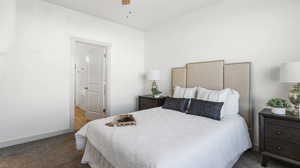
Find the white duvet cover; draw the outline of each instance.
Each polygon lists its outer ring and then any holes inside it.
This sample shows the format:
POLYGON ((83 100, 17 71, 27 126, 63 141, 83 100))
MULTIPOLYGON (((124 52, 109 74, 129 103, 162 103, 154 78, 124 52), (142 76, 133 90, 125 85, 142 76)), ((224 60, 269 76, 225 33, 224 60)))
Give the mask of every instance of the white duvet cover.
POLYGON ((117 127, 106 127, 105 123, 110 122, 112 118, 96 120, 89 123, 76 133, 76 137, 77 149, 83 149, 87 141, 98 150, 113 167, 118 168, 228 168, 232 167, 242 153, 251 147, 251 143, 248 132, 247 126, 243 118, 237 115, 223 118, 222 121, 216 121, 208 118, 190 115, 175 111, 157 108, 132 113, 137 121, 137 126, 117 127))

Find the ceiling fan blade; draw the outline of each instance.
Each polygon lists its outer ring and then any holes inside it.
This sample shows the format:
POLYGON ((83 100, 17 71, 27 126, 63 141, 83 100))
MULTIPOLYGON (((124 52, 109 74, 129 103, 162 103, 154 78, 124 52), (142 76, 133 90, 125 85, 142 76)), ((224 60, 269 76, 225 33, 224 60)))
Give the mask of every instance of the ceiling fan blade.
POLYGON ((130 4, 130 0, 122 0, 122 5, 129 5, 130 4))

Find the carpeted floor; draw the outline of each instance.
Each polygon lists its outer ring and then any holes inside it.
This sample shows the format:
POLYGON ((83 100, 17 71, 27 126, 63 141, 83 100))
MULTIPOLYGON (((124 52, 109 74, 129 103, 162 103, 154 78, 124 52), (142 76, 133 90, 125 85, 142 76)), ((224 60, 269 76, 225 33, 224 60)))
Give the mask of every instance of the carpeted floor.
MULTIPOLYGON (((6 148, 0 150, 0 168, 89 168, 89 166, 80 164, 82 153, 75 150, 75 143, 73 134, 67 134, 47 139, 29 143, 6 148)), ((237 163, 234 168, 261 168, 260 163, 260 157, 258 153, 254 152, 246 152, 237 163)), ((268 168, 291 168, 292 166, 282 162, 272 160, 269 164, 268 168)))

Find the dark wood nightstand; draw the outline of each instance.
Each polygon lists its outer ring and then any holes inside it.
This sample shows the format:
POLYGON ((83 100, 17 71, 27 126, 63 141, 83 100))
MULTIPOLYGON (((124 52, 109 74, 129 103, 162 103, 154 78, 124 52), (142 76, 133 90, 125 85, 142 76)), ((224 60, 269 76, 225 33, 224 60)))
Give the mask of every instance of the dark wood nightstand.
POLYGON ((283 115, 277 115, 272 113, 270 109, 263 109, 259 114, 259 122, 260 126, 259 130, 260 140, 260 151, 262 155, 262 166, 267 166, 267 163, 270 158, 273 158, 288 162, 298 166, 300 166, 300 118, 289 114, 283 115))
POLYGON ((159 107, 163 105, 166 98, 167 97, 154 98, 154 97, 150 95, 147 95, 143 96, 139 96, 138 100, 139 106, 139 110, 143 110, 152 108, 159 107))

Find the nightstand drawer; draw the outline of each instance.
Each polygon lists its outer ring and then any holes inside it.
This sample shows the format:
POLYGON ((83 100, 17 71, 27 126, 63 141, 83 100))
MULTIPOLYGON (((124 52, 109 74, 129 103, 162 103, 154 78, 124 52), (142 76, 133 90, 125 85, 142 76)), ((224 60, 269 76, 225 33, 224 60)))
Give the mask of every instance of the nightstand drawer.
POLYGON ((266 118, 265 121, 266 125, 265 126, 265 133, 266 139, 275 139, 287 141, 300 144, 300 123, 298 122, 287 121, 274 119, 270 118, 266 118))
POLYGON ((268 152, 276 154, 282 156, 290 158, 295 160, 300 161, 300 145, 298 144, 291 143, 283 141, 278 140, 274 140, 268 141, 267 139, 265 146, 265 150, 268 152))
POLYGON ((158 106, 158 104, 157 100, 147 99, 145 99, 141 98, 140 103, 140 107, 141 105, 142 109, 145 109, 154 108, 158 106))
POLYGON ((155 98, 151 96, 139 96, 139 110, 143 110, 153 108, 162 106, 166 98, 167 97, 163 97, 155 98))
POLYGON ((268 125, 273 125, 286 127, 299 128, 300 130, 300 122, 298 121, 289 121, 277 119, 270 118, 266 118, 265 120, 265 124, 268 125))
POLYGON ((266 140, 273 139, 282 140, 291 142, 295 143, 300 144, 300 129, 298 128, 286 127, 274 125, 268 124, 270 125, 266 125, 265 128, 266 140))

